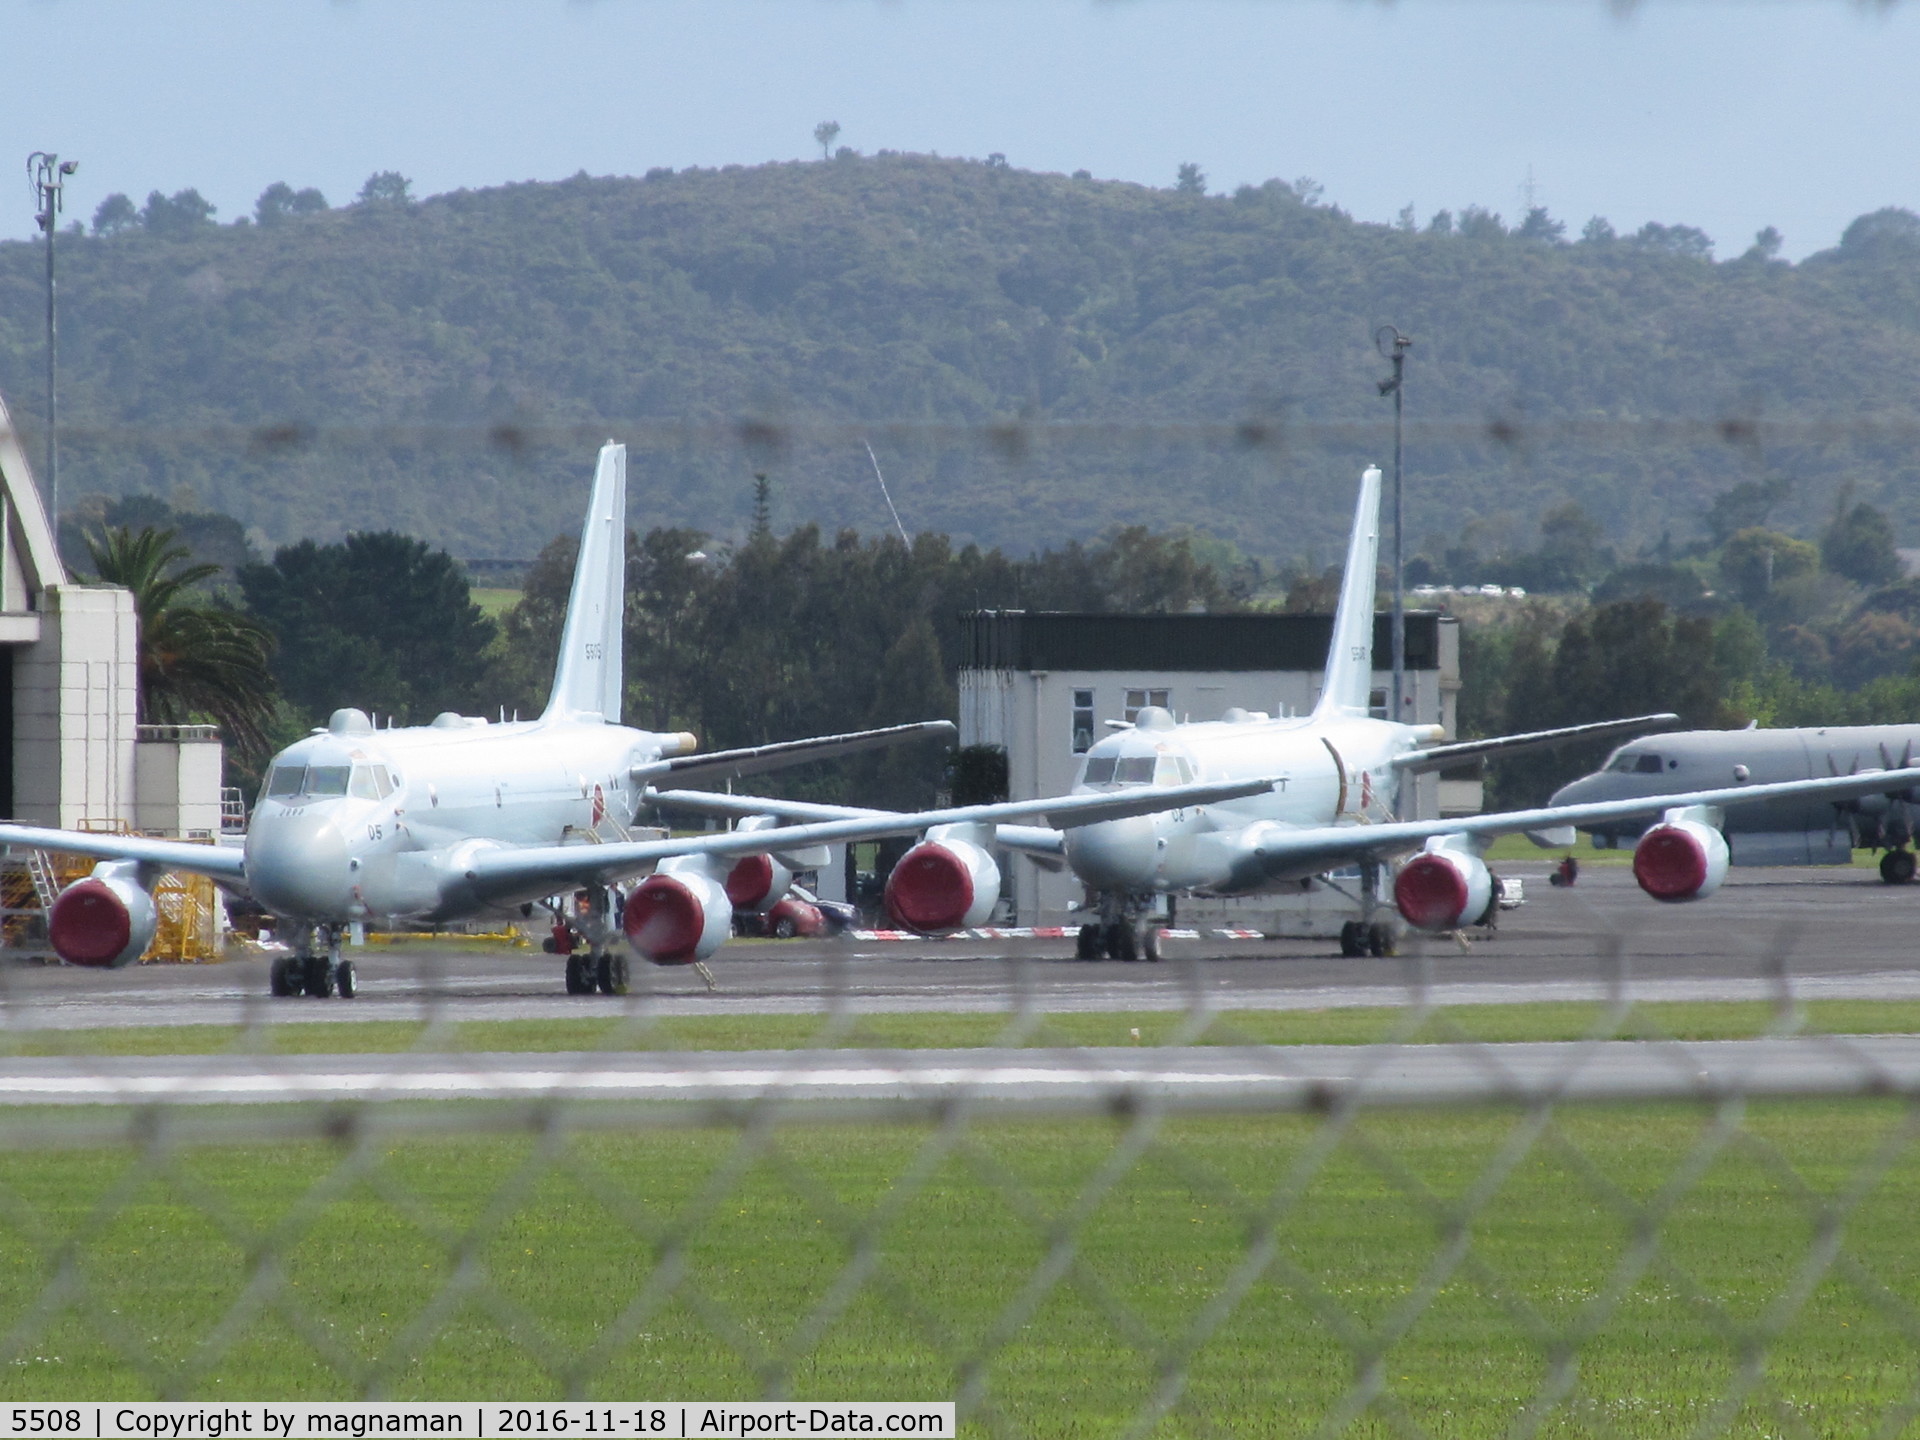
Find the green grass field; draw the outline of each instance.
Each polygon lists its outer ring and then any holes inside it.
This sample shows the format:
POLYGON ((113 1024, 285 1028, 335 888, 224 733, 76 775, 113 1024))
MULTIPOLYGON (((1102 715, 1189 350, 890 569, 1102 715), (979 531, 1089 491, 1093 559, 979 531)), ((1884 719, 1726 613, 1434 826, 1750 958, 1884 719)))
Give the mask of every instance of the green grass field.
MULTIPOLYGON (((1369 1114, 1339 1133, 1311 1117, 979 1121, 956 1131, 869 1123, 748 1130, 545 1130, 536 1135, 457 1132, 476 1107, 443 1106, 446 1134, 294 1142, 16 1149, 0 1156, 0 1399, 400 1397, 811 1398, 949 1399, 981 1387, 963 1431, 1069 1437, 1120 1433, 1170 1375, 1185 1374, 1179 1404, 1155 1435, 1311 1435, 1348 1400, 1357 1374, 1376 1376, 1382 1392, 1346 1433, 1493 1436, 1510 1432, 1564 1355, 1578 1359, 1543 1435, 1688 1436, 1712 1418, 1748 1359, 1765 1365, 1729 1418, 1735 1435, 1861 1435, 1920 1392, 1919 1117, 1895 1101, 1755 1103, 1721 1134, 1705 1106, 1562 1107, 1540 1131, 1515 1111, 1369 1114)), ((1050 1044, 1287 1043, 1762 1034, 1780 1020, 1765 1004, 1644 1004, 1615 1019, 1593 1004, 1460 1007, 1415 1021, 1394 1009, 1222 1014, 1196 1034, 1169 1013, 1055 1015, 1017 1035, 999 1015, 877 1015, 836 1031, 811 1016, 691 1017, 640 1027, 602 1017, 458 1026, 287 1024, 248 1034, 216 1027, 28 1036, 82 1053, 209 1052, 263 1040, 282 1051, 1050 1044)), ((1811 1003, 1799 1022, 1834 1033, 1920 1031, 1920 1003, 1811 1003)))
POLYGON ((401 1397, 745 1398, 776 1386, 802 1398, 952 1398, 977 1375, 987 1398, 966 1433, 1114 1434, 1186 1360, 1182 1407, 1156 1434, 1313 1434, 1377 1351, 1382 1397, 1352 1434, 1398 1433, 1397 1414, 1431 1435, 1507 1434, 1564 1349, 1578 1355, 1571 1393, 1542 1434, 1688 1435, 1706 1419, 1749 1356, 1764 1356, 1765 1374, 1734 1420, 1737 1435, 1866 1433, 1919 1382, 1920 1249, 1911 1242, 1920 1184, 1911 1118, 1894 1102, 1758 1105, 1677 1196, 1664 1191, 1704 1143, 1711 1116, 1689 1108, 1567 1109, 1510 1166, 1500 1158, 1530 1123, 1513 1113, 1369 1115, 1322 1156, 1323 1127, 1310 1119, 1183 1119, 1152 1132, 1113 1122, 976 1123, 957 1141, 920 1128, 814 1127, 751 1137, 715 1132, 417 1140, 355 1151, 317 1144, 216 1147, 145 1161, 126 1151, 13 1154, 0 1180, 0 1397, 33 1398, 349 1396, 369 1384, 401 1397), (1827 1213, 1879 1155, 1882 1170, 1839 1224, 1841 1266, 1806 1273, 1827 1213), (1645 1216, 1661 1244, 1650 1258, 1635 1248, 1645 1216), (1777 1306, 1806 1278, 1805 1304, 1777 1306))
MULTIPOLYGON (((275 1053, 377 1053, 401 1051, 745 1050, 814 1047, 940 1048, 1010 1044, 1033 1047, 1187 1044, 1355 1044, 1385 1041, 1475 1041, 1572 1040, 1599 1034, 1628 1039, 1728 1039, 1768 1034, 1781 1024, 1774 1006, 1761 1002, 1664 1002, 1636 1004, 1618 1018, 1602 1005, 1583 1001, 1451 1007, 1416 1018, 1394 1007, 1288 1011, 1225 1011, 1201 1021, 1178 1011, 1059 1013, 1019 1020, 1002 1014, 936 1012, 863 1015, 832 1020, 818 1015, 725 1015, 631 1019, 590 1012, 575 1020, 475 1022, 427 1027, 422 1023, 280 1024, 249 1031, 233 1025, 0 1032, 0 1055, 206 1054, 259 1049, 275 1053)), ((1920 1033, 1920 1001, 1832 1000, 1804 1004, 1800 1022, 1813 1031, 1841 1034, 1920 1033)))
POLYGON ((522 592, 517 589, 492 587, 470 587, 470 599, 488 616, 497 620, 522 599, 522 592))

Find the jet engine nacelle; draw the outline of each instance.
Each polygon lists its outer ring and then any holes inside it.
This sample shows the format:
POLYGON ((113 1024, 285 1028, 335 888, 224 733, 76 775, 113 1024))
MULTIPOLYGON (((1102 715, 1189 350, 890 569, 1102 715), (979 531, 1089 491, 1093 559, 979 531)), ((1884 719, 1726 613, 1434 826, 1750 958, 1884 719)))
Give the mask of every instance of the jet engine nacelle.
POLYGON ((139 867, 135 861, 113 861, 99 864, 88 877, 74 883, 59 893, 48 912, 49 941, 57 954, 69 964, 99 968, 118 968, 135 962, 146 950, 156 932, 158 916, 152 896, 137 878, 139 867))
POLYGON ((967 838, 983 827, 945 826, 935 828, 894 866, 883 893, 888 912, 899 925, 926 935, 979 926, 989 917, 999 896, 1001 873, 991 853, 975 838, 967 838))
POLYGON ((728 872, 724 884, 725 893, 734 909, 759 914, 767 913, 787 894, 793 882, 794 872, 770 854, 754 854, 741 857, 728 872))
POLYGON ((1713 826, 1692 818, 1677 818, 1670 813, 1669 818, 1648 830, 1635 847, 1632 871, 1644 892, 1661 901, 1686 901, 1711 895, 1723 883, 1729 862, 1729 849, 1723 834, 1713 826))
POLYGON ((1404 864, 1394 882, 1394 897, 1397 908, 1410 925, 1428 932, 1444 932, 1487 922, 1497 901, 1493 878, 1487 866, 1477 855, 1450 848, 1430 848, 1404 864))
POLYGON ((692 964, 706 959, 729 937, 733 908, 725 885, 708 872, 700 856, 675 857, 663 863, 661 870, 638 885, 625 901, 622 924, 632 948, 647 961, 664 966, 692 964), (675 860, 693 861, 684 868, 675 867, 675 860))

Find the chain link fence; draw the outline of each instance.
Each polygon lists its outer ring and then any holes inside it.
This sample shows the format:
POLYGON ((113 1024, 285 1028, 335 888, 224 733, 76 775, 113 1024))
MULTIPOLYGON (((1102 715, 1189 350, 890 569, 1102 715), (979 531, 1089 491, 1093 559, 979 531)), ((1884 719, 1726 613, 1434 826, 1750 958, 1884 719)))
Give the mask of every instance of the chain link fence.
MULTIPOLYGON (((1897 1435, 1920 1425, 1919 1040, 1834 1029, 1920 1030, 1907 1000, 1831 1013, 1803 999, 1790 940, 1722 977, 1772 997, 1743 1005, 1647 1005, 1631 976, 1641 937, 1602 936, 1586 971, 1602 998, 1562 1006, 1450 1007, 1434 982, 1461 953, 1448 942, 1390 962, 1396 980, 1358 1009, 1241 1008, 1221 975, 1318 963, 1310 942, 1173 955, 1130 1011, 1053 1006, 1075 981, 1112 975, 1044 953, 760 947, 727 969, 703 1019, 671 976, 576 1018, 539 1018, 551 981, 529 956, 431 951, 367 967, 369 1011, 253 999, 195 1002, 204 1025, 70 1027, 71 974, 9 968, 0 1067, 0 1394, 10 1398, 771 1398, 957 1400, 963 1432, 986 1435, 1897 1435), (883 1013, 862 1002, 880 965, 962 974, 973 995, 964 1035, 948 1010, 883 1013), (475 1020, 481 990, 537 1018, 475 1020)), ((255 963, 126 976, 122 984, 252 992, 255 963)), ((1528 942, 1509 933, 1498 961, 1524 976, 1528 942)))

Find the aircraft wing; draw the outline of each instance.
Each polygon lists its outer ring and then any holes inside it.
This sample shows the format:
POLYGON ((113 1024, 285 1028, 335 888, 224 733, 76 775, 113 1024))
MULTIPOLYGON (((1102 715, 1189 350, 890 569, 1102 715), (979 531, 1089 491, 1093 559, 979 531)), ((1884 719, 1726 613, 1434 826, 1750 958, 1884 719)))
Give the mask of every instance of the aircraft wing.
POLYGON ((244 852, 238 848, 164 840, 132 835, 89 832, 0 824, 0 845, 15 848, 86 855, 104 859, 128 859, 152 864, 172 870, 209 876, 217 880, 245 881, 244 852))
MULTIPOLYGON (((698 854, 725 856, 914 833, 935 825, 1016 822, 1041 819, 1056 829, 1250 796, 1271 791, 1279 776, 1165 787, 1140 786, 1114 791, 913 812, 868 812, 779 828, 610 844, 492 848, 473 852, 467 860, 467 882, 483 897, 523 893, 543 885, 558 887, 619 879, 675 855, 698 854)), ((769 813, 762 801, 754 814, 769 813)))
POLYGON ((1496 836, 1661 814, 1671 808, 1698 806, 1725 807, 1796 795, 1843 800, 1863 795, 1907 789, 1920 781, 1920 767, 1866 772, 1845 776, 1723 788, 1624 800, 1557 806, 1439 820, 1274 829, 1262 835, 1259 844, 1272 870, 1294 869, 1306 861, 1320 861, 1329 867, 1360 858, 1380 859, 1421 847, 1430 837, 1448 835, 1496 836))
MULTIPOLYGON (((657 791, 649 788, 642 797, 656 806, 702 814, 746 817, 770 815, 795 822, 826 821, 847 818, 889 816, 889 811, 760 797, 724 795, 701 791, 657 791)), ((996 841, 1006 847, 1040 855, 1061 855, 1064 850, 1064 833, 1056 828, 1000 823, 996 825, 996 841)))
POLYGON ((1675 713, 1661 713, 1547 730, 1446 744, 1411 751, 1396 757, 1392 762, 1396 769, 1416 773, 1440 769, 1497 755, 1553 746, 1567 742, 1631 734, 1672 725, 1681 718, 1675 713))
POLYGON ((811 761, 828 759, 925 738, 937 738, 951 743, 958 731, 952 722, 942 720, 908 724, 709 753, 678 756, 635 766, 630 775, 636 781, 670 777, 676 780, 713 783, 811 761))

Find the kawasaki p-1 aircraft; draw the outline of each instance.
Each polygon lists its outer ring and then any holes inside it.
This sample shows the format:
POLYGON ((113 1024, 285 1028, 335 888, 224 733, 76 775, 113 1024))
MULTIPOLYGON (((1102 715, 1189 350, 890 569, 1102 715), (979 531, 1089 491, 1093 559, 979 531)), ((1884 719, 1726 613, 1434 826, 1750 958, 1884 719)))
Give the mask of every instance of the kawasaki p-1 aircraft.
MULTIPOLYGON (((1148 919, 1168 894, 1245 895, 1287 887, 1358 864, 1363 917, 1344 927, 1343 954, 1388 953, 1395 942, 1393 926, 1377 916, 1390 864, 1412 853, 1393 877, 1392 901, 1409 925, 1436 933, 1484 922, 1497 902, 1496 886, 1481 855, 1486 841, 1502 833, 1526 832, 1544 846, 1571 843, 1572 828, 1659 816, 1635 847, 1634 870, 1641 887, 1657 900, 1678 901, 1708 896, 1720 885, 1729 861, 1722 808, 1801 795, 1831 800, 1908 791, 1920 777, 1916 767, 1772 784, 1755 784, 1441 820, 1395 820, 1401 787, 1419 773, 1497 753, 1649 728, 1677 718, 1661 715, 1443 745, 1437 728, 1369 718, 1380 472, 1363 474, 1321 697, 1309 717, 1281 719, 1245 713, 1203 723, 1178 723, 1164 708, 1143 708, 1132 725, 1090 747, 1075 794, 1087 798, 1159 793, 1170 799, 1188 785, 1273 777, 1247 795, 1213 802, 1168 804, 1054 834, 1030 827, 1001 827, 998 845, 1062 858, 1097 901, 1099 918, 1080 929, 1081 958, 1157 958, 1158 929, 1148 919)), ((919 930, 961 923, 980 868, 931 837, 905 857, 887 896, 896 919, 919 930)), ((857 812, 742 796, 715 796, 677 791, 655 797, 676 808, 813 821, 857 812)))
MULTIPOLYGON (((603 828, 633 818, 642 786, 669 777, 721 779, 929 735, 951 735, 944 720, 695 756, 693 735, 653 733, 620 725, 626 516, 624 447, 610 443, 600 451, 549 703, 537 721, 501 723, 447 713, 422 727, 376 729, 359 709, 336 710, 328 724, 274 757, 242 849, 0 824, 0 844, 99 857, 101 864, 54 899, 48 919, 51 944, 69 963, 116 968, 139 958, 158 923, 150 886, 164 870, 198 873, 251 897, 276 917, 294 952, 271 967, 272 993, 353 996, 355 968, 339 954, 342 934, 352 923, 438 922, 549 906, 569 937, 568 991, 622 993, 627 987, 627 949, 658 964, 697 964, 727 938, 735 908, 766 911, 783 897, 797 871, 825 864, 824 843, 933 829, 967 852, 965 837, 1000 822, 1042 817, 1054 828, 1254 793, 1272 782, 1261 779, 847 820, 768 832, 749 823, 731 832, 662 841, 604 840, 603 828)), ((981 901, 962 908, 984 912, 997 892, 997 872, 981 901)))

